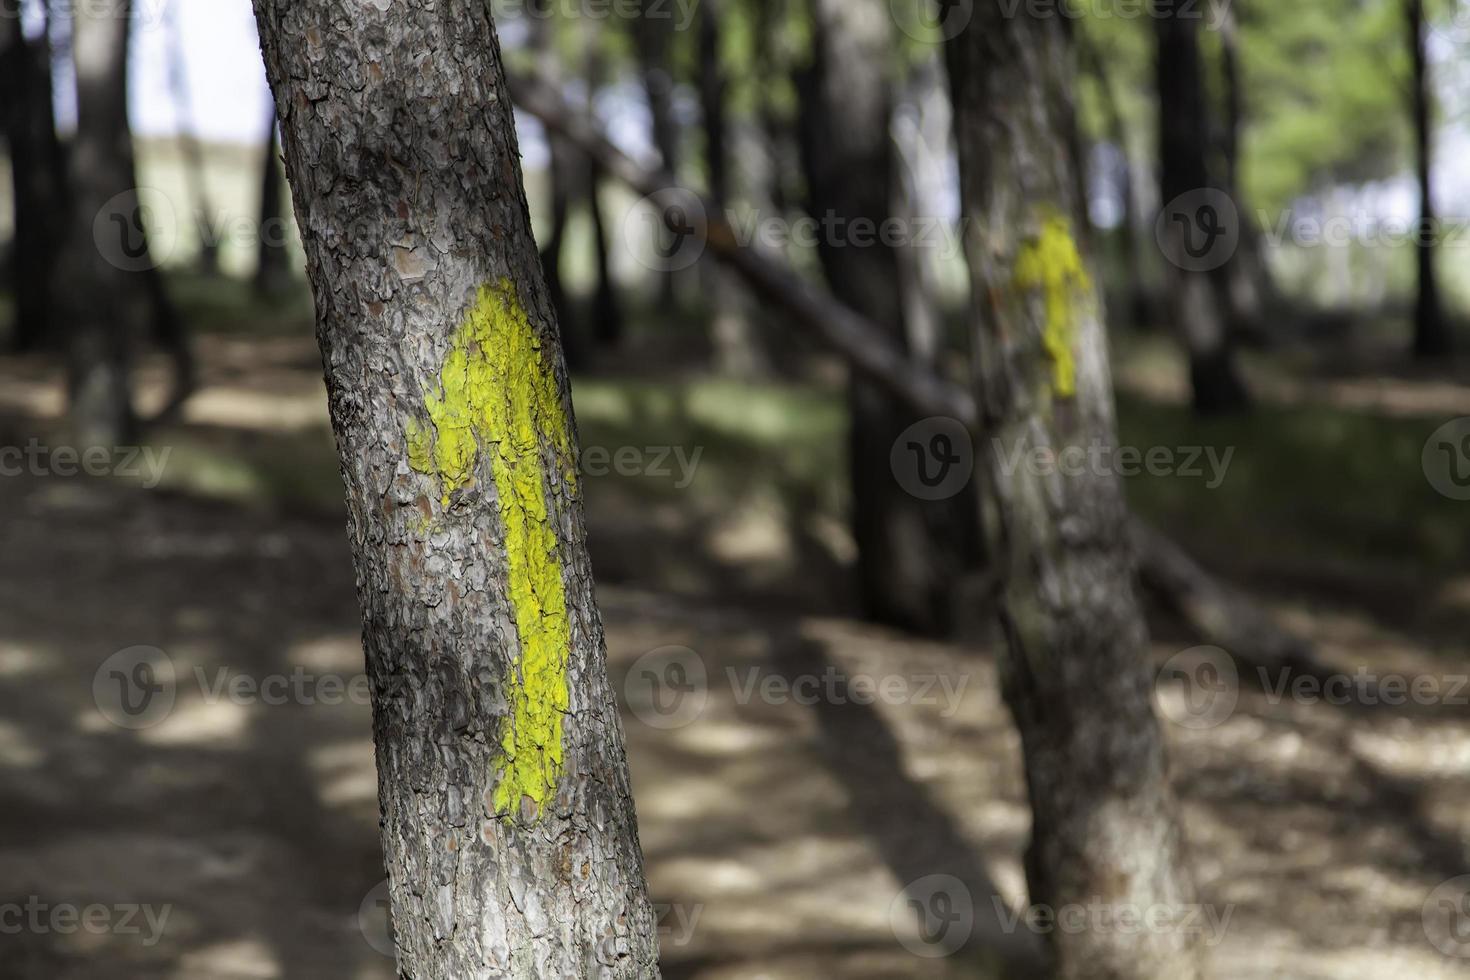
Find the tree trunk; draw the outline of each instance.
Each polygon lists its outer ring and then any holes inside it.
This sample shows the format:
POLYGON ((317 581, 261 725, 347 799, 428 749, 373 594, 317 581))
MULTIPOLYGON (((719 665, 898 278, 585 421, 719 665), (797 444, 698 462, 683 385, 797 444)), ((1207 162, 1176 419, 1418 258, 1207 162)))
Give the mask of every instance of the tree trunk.
POLYGON ((204 157, 194 126, 187 72, 187 65, 181 29, 178 22, 179 4, 169 4, 166 16, 168 51, 168 82, 174 106, 177 136, 182 155, 183 176, 194 204, 193 224, 200 241, 199 269, 206 277, 218 274, 221 231, 215 227, 215 213, 208 191, 204 157))
POLYGON ((1429 83, 1422 0, 1406 0, 1405 20, 1411 56, 1412 73, 1410 90, 1417 180, 1420 197, 1419 233, 1416 237, 1417 287, 1414 315, 1414 354, 1421 358, 1439 357, 1450 353, 1453 347, 1451 333, 1440 303, 1435 261, 1438 232, 1431 187, 1432 157, 1432 98, 1429 83))
MULTIPOLYGON (((624 333, 624 318, 612 272, 608 230, 600 197, 603 171, 598 162, 588 157, 585 171, 587 180, 586 195, 592 226, 596 280, 592 312, 592 334, 597 343, 610 347, 620 344, 624 333)), ((590 120, 595 118, 596 95, 605 83, 607 64, 601 45, 602 37, 594 22, 587 18, 582 18, 587 69, 586 73, 587 93, 586 111, 590 120)))
MULTIPOLYGON (((576 182, 574 171, 576 162, 562 139, 549 132, 546 137, 548 156, 547 179, 549 195, 549 228, 541 243, 540 254, 549 296, 557 316, 564 344, 564 354, 569 363, 580 368, 583 362, 583 334, 570 307, 562 273, 571 203, 576 182)), ((560 60, 556 51, 550 0, 533 0, 533 9, 528 19, 531 47, 535 52, 539 72, 554 84, 561 84, 560 60)))
MULTIPOLYGON (((1176 13, 1171 0, 1154 0, 1157 88, 1159 99, 1160 180, 1161 204, 1165 209, 1188 193, 1201 193, 1212 187, 1206 163, 1210 134, 1198 39, 1199 17, 1176 13)), ((1189 359, 1195 411, 1207 414, 1239 410, 1249 403, 1247 391, 1238 374, 1231 346, 1225 299, 1209 269, 1184 268, 1178 260, 1188 243, 1183 238, 1193 232, 1172 219, 1165 225, 1172 238, 1170 254, 1175 261, 1169 288, 1170 313, 1189 359)))
POLYGON ((74 437, 84 446, 116 447, 132 441, 135 429, 129 377, 131 334, 143 318, 146 290, 138 280, 152 265, 142 224, 143 211, 132 176, 132 146, 127 120, 127 69, 131 2, 124 0, 113 10, 83 4, 74 9, 72 45, 76 79, 77 127, 69 155, 69 179, 72 195, 62 275, 68 334, 68 384, 74 437))
MULTIPOLYGON (((812 3, 813 63, 801 78, 801 150, 812 214, 822 229, 817 249, 825 275, 838 299, 884 328, 893 347, 907 356, 910 348, 904 316, 900 264, 894 246, 876 233, 889 218, 894 154, 889 131, 891 77, 881 69, 892 49, 892 21, 882 4, 816 0, 812 3)), ((880 622, 931 634, 945 633, 950 620, 949 596, 959 569, 958 534, 949 525, 956 509, 950 500, 924 501, 899 483, 891 462, 896 441, 922 417, 866 377, 853 373, 848 381, 849 461, 853 534, 857 544, 859 590, 864 613, 880 622)))
POLYGON ((1034 826, 1026 863, 1031 902, 1057 909, 1073 904, 1102 906, 1104 921, 1082 931, 1058 930, 1050 935, 1061 980, 1185 980, 1201 976, 1197 950, 1182 929, 1120 929, 1117 916, 1158 906, 1178 912, 1195 900, 1161 737, 1151 704, 1147 628, 1136 600, 1127 511, 1118 477, 1104 467, 1084 466, 1051 475, 1008 462, 1019 448, 1074 452, 1116 445, 1105 323, 1093 269, 1075 231, 1086 219, 1069 164, 1072 117, 1072 56, 1065 22, 1055 16, 1006 15, 1003 2, 976 3, 972 22, 949 46, 972 292, 972 329, 983 440, 978 468, 988 507, 987 531, 1000 584, 999 615, 1010 653, 1003 668, 1005 697, 1021 733, 1034 826))
MULTIPOLYGON (((704 138, 704 153, 710 195, 719 206, 727 208, 730 203, 727 93, 728 82, 721 59, 723 5, 720 0, 703 0, 699 10, 699 89, 704 138)), ((769 372, 769 360, 741 295, 728 270, 719 265, 705 263, 698 268, 708 287, 709 328, 716 369, 722 373, 738 377, 761 376, 769 372)))
POLYGON ((276 115, 273 108, 269 120, 260 189, 259 228, 257 267, 254 283, 256 295, 267 298, 280 295, 288 288, 290 277, 289 250, 287 240, 287 227, 283 196, 283 176, 280 163, 281 147, 276 115))
POLYGON ((355 5, 350 19, 328 0, 258 0, 255 5, 316 303, 330 409, 344 473, 372 693, 383 835, 400 976, 410 978, 658 977, 657 942, 644 877, 620 721, 606 674, 603 636, 586 548, 568 384, 553 311, 530 227, 500 49, 487 6, 478 0, 355 5))
MULTIPOLYGON (((673 109, 674 81, 669 50, 672 32, 665 8, 657 4, 657 0, 639 0, 640 12, 633 25, 634 41, 638 54, 650 116, 652 143, 662 159, 663 169, 676 176, 680 168, 680 133, 673 109)), ((674 305, 678 295, 677 280, 678 272, 668 271, 660 276, 661 301, 666 310, 674 305)))
POLYGON ((2 111, 11 166, 16 242, 26 244, 14 250, 11 267, 15 314, 11 345, 17 351, 29 351, 43 344, 54 343, 52 279, 59 246, 58 225, 64 210, 61 192, 64 162, 56 131, 52 107, 51 48, 46 34, 31 42, 25 37, 20 16, 11 16, 0 27, 0 77, 8 94, 2 111))

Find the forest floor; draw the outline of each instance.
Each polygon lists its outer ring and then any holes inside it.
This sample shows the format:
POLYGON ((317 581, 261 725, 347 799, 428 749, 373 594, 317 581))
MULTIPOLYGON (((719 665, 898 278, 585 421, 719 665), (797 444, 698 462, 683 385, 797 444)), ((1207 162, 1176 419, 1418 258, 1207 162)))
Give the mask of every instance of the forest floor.
MULTIPOLYGON (((326 678, 351 683, 361 670, 356 603, 316 350, 300 332, 263 338, 221 332, 200 337, 204 386, 179 423, 152 432, 150 446, 171 451, 158 487, 141 478, 0 478, 0 907, 103 907, 108 929, 91 931, 42 911, 44 926, 0 938, 0 976, 7 980, 313 978, 387 979, 374 771, 368 707, 355 697, 333 705, 326 678), (134 730, 107 721, 93 685, 110 654, 139 644, 164 650, 177 672, 176 701, 165 719, 134 730), (229 676, 304 678, 315 704, 218 695, 229 676)), ((614 686, 622 698, 643 843, 662 921, 665 976, 725 980, 981 976, 1032 938, 1007 918, 1025 900, 1021 861, 1028 825, 1017 737, 998 695, 993 646, 921 642, 858 622, 845 598, 851 548, 841 524, 841 399, 813 388, 602 377, 579 380, 575 392, 584 446, 639 448, 643 472, 587 479, 586 495, 614 686), (974 915, 959 953, 930 959, 908 901, 939 889, 974 915), (864 675, 899 679, 900 693, 867 705, 847 685, 815 703, 784 693, 791 681, 864 675), (700 695, 669 710, 645 679, 677 660, 700 695), (703 450, 690 480, 648 472, 660 446, 703 450)), ((1124 440, 1161 446, 1235 445, 1237 461, 1217 489, 1179 475, 1131 481, 1136 504, 1305 637, 1334 670, 1437 679, 1444 696, 1402 708, 1277 696, 1243 667, 1235 709, 1198 728, 1178 685, 1160 686, 1160 704, 1205 914, 1200 921, 1215 976, 1234 980, 1470 977, 1470 960, 1440 951, 1465 890, 1435 888, 1470 871, 1470 710, 1450 691, 1470 668, 1470 571, 1464 559, 1465 505, 1436 495, 1419 469, 1419 449, 1440 421, 1470 413, 1470 386, 1426 377, 1365 380, 1346 365, 1311 374, 1261 370, 1262 415, 1198 427, 1178 405, 1178 366, 1145 348, 1122 372, 1124 440)), ((56 439, 62 389, 49 362, 0 359, 0 446, 56 439)), ((1161 664, 1198 642, 1177 622, 1155 615, 1154 654, 1161 664)), ((157 400, 162 366, 149 362, 142 396, 157 400)))

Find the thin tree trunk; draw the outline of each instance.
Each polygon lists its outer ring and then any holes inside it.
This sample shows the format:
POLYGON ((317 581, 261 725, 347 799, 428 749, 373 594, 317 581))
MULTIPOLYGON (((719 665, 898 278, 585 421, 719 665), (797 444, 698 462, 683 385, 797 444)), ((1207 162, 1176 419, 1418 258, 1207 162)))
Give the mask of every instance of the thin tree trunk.
POLYGON ((314 290, 330 408, 344 473, 373 701, 382 825, 400 977, 413 978, 658 977, 657 941, 646 890, 619 717, 606 674, 605 649, 586 548, 568 384, 553 310, 531 231, 501 54, 488 9, 480 0, 418 0, 414 4, 359 5, 347 20, 329 0, 255 0, 265 59, 280 115, 288 172, 314 290))
MULTIPOLYGON (((576 164, 564 141, 554 134, 547 134, 548 165, 547 179, 550 202, 548 232, 544 237, 540 251, 549 296, 555 309, 563 338, 566 358, 575 368, 583 363, 583 333, 570 306, 562 274, 571 204, 574 193, 576 164)), ((533 0, 533 9, 529 18, 530 44, 537 57, 538 70, 555 85, 562 82, 560 60, 556 50, 550 0, 533 0)))
MULTIPOLYGON (((728 83, 721 59, 724 6, 720 0, 703 0, 699 10, 699 89, 705 145, 704 152, 710 195, 719 206, 728 208, 730 202, 727 93, 728 83)), ((761 376, 769 372, 769 359, 741 294, 725 268, 715 264, 702 264, 698 270, 707 280, 709 292, 709 330, 716 368, 722 373, 739 377, 761 376)))
MULTIPOLYGON (((1010 653, 1003 669, 1005 697, 1021 733, 1033 822, 1026 867, 1031 902, 1055 909, 1092 903, 1110 917, 1160 907, 1181 916, 1194 895, 1158 724, 1152 711, 1147 628, 1132 587, 1135 573, 1126 506, 1118 477, 1104 468, 1085 466, 1048 476, 1007 462, 1016 450, 1049 449, 1060 456, 1116 443, 1106 332, 1094 271, 1076 232, 1086 220, 1070 162, 1073 52, 1061 17, 1005 14, 1003 2, 977 2, 970 25, 949 46, 972 292, 971 322, 983 440, 977 465, 988 506, 987 530, 1000 585, 1000 620, 1010 653)), ((1114 917, 1095 927, 1051 933, 1057 975, 1064 980, 1187 980, 1201 976, 1198 951, 1176 916, 1173 929, 1125 930, 1114 917)))
MULTIPOLYGON (((802 77, 801 150, 813 217, 823 229, 817 249, 828 282, 839 299, 885 329, 889 343, 907 357, 910 349, 903 311, 900 266, 896 250, 876 233, 890 217, 893 164, 888 74, 879 68, 891 52, 893 25, 882 4, 816 0, 812 3, 813 63, 802 77)), ((892 463, 895 442, 922 417, 867 378, 854 372, 848 380, 850 517, 858 552, 859 593, 864 612, 877 621, 936 635, 947 631, 950 620, 949 598, 958 569, 960 536, 950 521, 956 509, 949 500, 923 501, 898 481, 892 463)))
MULTIPOLYGON (((587 158, 585 173, 587 178, 586 198, 592 224, 596 281, 592 314, 593 336, 597 343, 610 347, 618 345, 623 339, 625 322, 612 271, 608 230, 600 197, 600 190, 604 175, 602 168, 595 159, 587 158)), ((590 120, 595 120, 596 95, 605 82, 607 66, 600 33, 592 20, 583 17, 587 94, 586 111, 590 120)))
POLYGON ((147 292, 137 280, 151 265, 131 163, 132 149, 127 120, 127 67, 131 3, 126 0, 107 10, 84 4, 75 8, 72 25, 78 119, 69 156, 69 180, 72 196, 61 279, 65 284, 69 394, 74 437, 84 446, 116 447, 131 442, 135 431, 130 382, 130 335, 142 318, 141 304, 147 292))
MULTIPOLYGON (((639 0, 640 12, 633 26, 634 41, 638 54, 650 117, 652 141, 662 160, 663 168, 672 175, 680 172, 680 134, 673 107, 674 81, 670 53, 672 31, 666 8, 653 0, 639 0)), ((667 271, 660 276, 660 296, 664 308, 672 308, 677 298, 677 271, 667 271)))
MULTIPOLYGON (((1161 203, 1165 208, 1186 194, 1212 188, 1205 160, 1210 141, 1198 37, 1199 18, 1176 11, 1171 0, 1154 0, 1157 88, 1159 99, 1159 132, 1161 203)), ((1194 408, 1202 414, 1236 411, 1248 405, 1248 392, 1238 374, 1231 346, 1225 299, 1210 271, 1176 267, 1171 271, 1169 293, 1171 318, 1189 359, 1194 408)), ((1170 220, 1166 229, 1177 238, 1171 252, 1176 258, 1184 253, 1184 237, 1191 231, 1170 220)))
POLYGON ((1417 287, 1414 316, 1414 352, 1417 357, 1430 358, 1443 356, 1451 352, 1453 345, 1451 334, 1441 306, 1435 264, 1437 231, 1431 183, 1432 163, 1432 97, 1429 85, 1422 0, 1406 0, 1405 17, 1406 30, 1411 56, 1411 114, 1413 122, 1416 174, 1420 198, 1419 233, 1416 237, 1417 287))
POLYGON ((206 275, 216 275, 219 270, 220 235, 214 224, 215 213, 208 191, 204 157, 194 126, 182 33, 178 22, 179 4, 173 1, 169 6, 166 18, 168 41, 168 82, 174 105, 177 135, 183 158, 183 176, 194 204, 193 223, 200 240, 199 270, 206 275))
POLYGON ((57 342, 54 332, 53 274, 60 242, 57 230, 64 207, 61 196, 64 162, 56 132, 52 107, 51 46, 45 33, 32 42, 25 37, 20 16, 12 16, 0 28, 0 77, 8 94, 1 109, 11 165, 16 243, 26 243, 13 251, 11 270, 16 320, 10 343, 17 352, 57 342))

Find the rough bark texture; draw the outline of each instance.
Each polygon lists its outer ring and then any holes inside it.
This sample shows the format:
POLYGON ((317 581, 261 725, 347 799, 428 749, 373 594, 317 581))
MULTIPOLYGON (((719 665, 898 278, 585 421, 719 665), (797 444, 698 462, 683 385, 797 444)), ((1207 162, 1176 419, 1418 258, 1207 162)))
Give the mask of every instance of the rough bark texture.
POLYGON ((64 163, 55 127, 52 108, 51 47, 45 34, 34 40, 25 38, 20 16, 11 16, 0 27, 0 75, 7 93, 1 110, 11 165, 16 242, 26 243, 12 255, 12 284, 16 314, 11 343, 16 350, 23 351, 56 341, 52 330, 53 318, 52 277, 58 249, 58 217, 63 211, 60 182, 64 175, 64 163))
MULTIPOLYGON (((1212 187, 1205 157, 1211 144, 1198 37, 1201 18, 1178 13, 1170 0, 1155 0, 1156 78, 1159 96, 1160 202, 1166 207, 1180 195, 1212 187)), ((1216 278, 1207 272, 1175 268, 1171 270, 1169 293, 1171 317, 1189 359, 1195 410, 1207 414, 1241 409, 1250 399, 1237 371, 1231 348, 1225 298, 1216 278)), ((1170 221, 1171 234, 1184 234, 1180 226, 1170 221)))
POLYGON ((1437 230, 1431 183, 1432 161, 1432 116, 1422 0, 1406 0, 1405 15, 1406 30, 1411 54, 1410 106, 1413 126, 1417 183, 1420 196, 1420 233, 1416 238, 1417 286, 1414 315, 1414 354, 1419 357, 1437 357, 1449 354, 1453 346, 1449 326, 1441 308, 1435 264, 1437 230))
MULTIPOLYGON (((889 218, 893 179, 893 148, 889 130, 891 73, 882 70, 892 48, 893 23, 888 8, 875 0, 812 0, 813 62, 802 78, 801 149, 812 216, 826 229, 830 216, 834 232, 821 234, 818 251, 826 278, 839 300, 883 329, 892 347, 907 358, 910 348, 904 316, 901 271, 896 249, 875 234, 889 218), (869 238, 858 239, 865 223, 869 238)), ((955 507, 948 501, 925 502, 908 493, 895 479, 890 459, 895 440, 922 416, 871 379, 854 372, 848 383, 849 433, 849 483, 852 495, 852 529, 857 544, 859 589, 863 610, 876 621, 933 634, 945 632, 950 621, 949 598, 959 566, 962 528, 954 527, 955 507)))
MULTIPOLYGON (((1000 584, 999 615, 1010 653, 1004 665, 1004 694, 1021 733, 1033 822, 1027 865, 1031 901, 1053 907, 1094 902, 1117 914, 1158 906, 1178 908, 1194 900, 1146 667, 1147 629, 1133 592, 1134 569, 1125 501, 1116 475, 1084 466, 1080 475, 1047 475, 1006 461, 1016 447, 1087 448, 1115 444, 1114 411, 1100 294, 1074 230, 1085 220, 1067 159, 1072 120, 1072 54, 1061 17, 1005 16, 1003 3, 976 3, 973 21, 949 46, 972 291, 972 328, 983 442, 977 466, 987 498, 987 530, 1000 584)), ((1197 949, 1179 929, 1130 933, 1114 925, 1052 933, 1057 975, 1065 980, 1187 980, 1201 975, 1197 949)))
POLYGON ((308 257, 331 412, 345 479, 373 704, 384 843, 401 976, 424 980, 502 977, 657 977, 655 924, 647 898, 619 717, 608 683, 576 477, 569 393, 554 317, 531 232, 497 37, 482 0, 427 0, 396 4, 335 0, 255 0, 265 59, 282 124, 287 168, 308 257))

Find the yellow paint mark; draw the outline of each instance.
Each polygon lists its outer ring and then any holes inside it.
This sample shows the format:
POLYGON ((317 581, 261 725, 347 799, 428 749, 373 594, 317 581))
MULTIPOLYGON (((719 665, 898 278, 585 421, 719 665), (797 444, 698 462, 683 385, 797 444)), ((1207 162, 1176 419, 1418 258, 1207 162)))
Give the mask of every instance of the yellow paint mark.
POLYGON ((1052 214, 1044 218, 1040 234, 1022 244, 1017 257, 1014 272, 1014 285, 1021 290, 1041 289, 1044 304, 1043 345, 1053 363, 1053 389, 1059 397, 1071 397, 1076 395, 1076 362, 1074 349, 1079 315, 1078 304, 1091 301, 1091 282, 1084 263, 1070 230, 1070 222, 1061 214, 1052 214))
POLYGON ((554 795, 563 764, 562 727, 569 704, 567 665, 571 640, 558 541, 548 509, 544 458, 549 454, 566 483, 576 486, 570 428, 551 365, 509 278, 498 283, 483 286, 451 341, 435 390, 424 394, 425 423, 412 418, 406 428, 409 462, 415 471, 438 478, 443 509, 451 508, 453 494, 471 483, 480 451, 488 454, 506 539, 510 594, 521 655, 508 687, 509 710, 499 734, 501 774, 493 795, 498 814, 511 815, 529 798, 537 814, 554 795))

